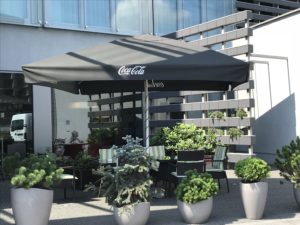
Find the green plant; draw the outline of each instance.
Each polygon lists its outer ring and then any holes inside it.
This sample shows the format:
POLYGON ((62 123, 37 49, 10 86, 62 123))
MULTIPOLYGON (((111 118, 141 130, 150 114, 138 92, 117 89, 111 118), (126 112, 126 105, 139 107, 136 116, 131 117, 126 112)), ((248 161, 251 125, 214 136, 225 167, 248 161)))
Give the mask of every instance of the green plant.
POLYGON ((222 120, 220 119, 224 120, 224 113, 220 111, 213 111, 208 113, 209 117, 209 118, 213 119, 214 122, 214 119, 222 120))
POLYGON ((165 145, 166 139, 166 133, 165 133, 163 128, 162 128, 155 130, 155 131, 151 137, 150 140, 150 145, 152 146, 156 146, 165 145))
POLYGON ((235 166, 235 174, 239 177, 241 178, 243 183, 253 183, 261 181, 263 179, 267 178, 269 175, 270 169, 270 165, 269 167, 268 163, 261 159, 256 157, 252 157, 254 158, 248 158, 238 161, 235 166))
POLYGON ((243 135, 243 131, 238 128, 229 128, 228 133, 228 134, 232 140, 233 139, 239 137, 242 135, 243 135))
POLYGON ((280 174, 287 180, 291 181, 295 186, 295 187, 300 188, 300 138, 298 137, 297 136, 296 140, 291 141, 289 145, 286 145, 281 148, 281 150, 278 149, 276 152, 275 166, 280 170, 280 174))
POLYGON ((208 199, 208 198, 216 195, 218 190, 218 186, 210 174, 206 173, 202 173, 200 174, 195 170, 191 170, 186 172, 186 176, 178 186, 175 192, 178 199, 183 202, 191 204, 199 202, 208 199))
POLYGON ((6 156, 3 160, 3 170, 5 175, 9 177, 11 177, 15 174, 16 170, 16 169, 20 167, 20 154, 18 153, 13 154, 15 155, 10 156, 6 156))
POLYGON ((242 108, 238 108, 236 111, 237 116, 241 118, 242 120, 243 118, 248 116, 247 112, 242 108))
POLYGON ((39 188, 50 189, 53 184, 58 182, 61 180, 61 176, 64 170, 57 167, 55 158, 48 155, 39 155, 33 154, 26 158, 20 162, 20 166, 17 170, 15 175, 11 178, 11 184, 18 188, 23 188, 28 189, 32 187, 39 188))
POLYGON ((202 129, 196 127, 195 125, 191 124, 178 123, 177 125, 172 128, 164 128, 164 129, 166 133, 166 140, 167 148, 172 149, 176 151, 181 150, 194 150, 203 149, 205 146, 205 131, 202 129))
POLYGON ((88 143, 91 144, 102 144, 103 141, 109 139, 113 139, 116 135, 118 131, 119 130, 115 127, 108 127, 106 128, 102 128, 92 129, 92 130, 88 137, 88 143))
POLYGON ((208 154, 214 152, 214 149, 217 147, 215 146, 221 145, 220 141, 217 138, 217 132, 221 132, 220 131, 214 128, 208 128, 206 132, 205 141, 205 153, 208 154))
POLYGON ((149 174, 150 162, 150 158, 143 147, 138 142, 142 139, 135 139, 129 136, 122 138, 126 140, 127 144, 118 149, 120 155, 123 159, 124 165, 113 169, 110 166, 105 168, 101 167, 93 173, 101 176, 101 178, 93 184, 87 186, 86 191, 96 191, 98 195, 105 196, 108 203, 117 207, 131 206, 141 202, 148 202, 150 199, 150 187, 152 183, 149 174))
POLYGON ((93 158, 88 154, 84 152, 80 152, 75 158, 73 162, 73 164, 74 168, 79 169, 93 169, 97 168, 99 163, 93 158))

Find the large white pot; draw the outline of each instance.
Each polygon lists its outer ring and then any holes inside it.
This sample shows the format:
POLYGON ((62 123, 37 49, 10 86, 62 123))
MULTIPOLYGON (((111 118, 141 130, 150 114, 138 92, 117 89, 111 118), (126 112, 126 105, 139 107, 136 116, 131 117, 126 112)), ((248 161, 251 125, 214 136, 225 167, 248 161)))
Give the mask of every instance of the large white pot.
POLYGON ((139 203, 134 205, 132 209, 132 210, 121 208, 114 207, 114 215, 115 219, 118 224, 119 225, 144 225, 147 223, 150 213, 150 203, 148 202, 142 202, 144 203, 139 203))
POLYGON ((293 190, 295 199, 299 207, 300 207, 300 188, 296 188, 294 185, 293 190))
POLYGON ((250 219, 258 219, 262 218, 264 211, 265 206, 268 192, 268 183, 266 182, 258 182, 254 183, 240 183, 240 188, 244 209, 247 218, 250 219))
POLYGON ((53 190, 49 190, 34 188, 27 189, 21 188, 11 188, 11 202, 16 225, 48 225, 53 199, 53 190))
POLYGON ((181 216, 186 223, 193 224, 197 224, 206 222, 208 220, 213 208, 213 198, 211 197, 206 200, 201 201, 197 203, 191 204, 185 203, 179 200, 177 200, 178 209, 179 209, 181 216))

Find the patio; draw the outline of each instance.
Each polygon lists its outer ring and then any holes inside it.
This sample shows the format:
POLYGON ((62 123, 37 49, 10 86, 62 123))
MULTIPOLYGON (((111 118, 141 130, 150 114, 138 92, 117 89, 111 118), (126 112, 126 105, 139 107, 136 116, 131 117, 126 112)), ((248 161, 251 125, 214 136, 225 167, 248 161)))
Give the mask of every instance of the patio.
MULTIPOLYGON (((245 219, 242 203, 239 191, 239 181, 235 176, 232 170, 227 170, 230 186, 230 193, 227 193, 225 182, 221 182, 221 190, 214 199, 214 206, 212 214, 207 224, 210 225, 236 224, 257 224, 266 225, 270 224, 274 225, 285 224, 300 224, 300 211, 296 204, 293 196, 292 187, 290 183, 279 177, 278 171, 272 171, 271 176, 268 180, 269 186, 269 191, 267 203, 263 219, 259 220, 251 220, 245 219)), ((105 202, 103 198, 95 198, 89 193, 83 193, 77 190, 76 197, 76 201, 72 202, 70 193, 67 201, 63 201, 63 190, 56 190, 54 202, 52 208, 49 225, 66 225, 70 224, 75 225, 104 224, 106 225, 115 224, 110 208, 105 202)), ((153 199, 151 203, 151 212, 148 225, 168 225, 184 224, 181 219, 177 209, 175 196, 171 198, 157 199, 153 199)), ((9 194, 9 186, 8 182, 0 181, 0 225, 9 225, 14 223, 10 206, 9 194)))

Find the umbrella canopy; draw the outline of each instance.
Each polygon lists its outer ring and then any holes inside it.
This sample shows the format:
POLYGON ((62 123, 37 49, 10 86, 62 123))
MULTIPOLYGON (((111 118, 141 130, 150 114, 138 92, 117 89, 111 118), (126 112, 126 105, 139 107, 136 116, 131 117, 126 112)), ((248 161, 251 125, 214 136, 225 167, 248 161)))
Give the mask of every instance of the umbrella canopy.
POLYGON ((144 91, 144 81, 149 79, 149 90, 167 91, 176 90, 227 90, 247 81, 249 76, 249 64, 220 53, 182 41, 148 35, 142 35, 113 41, 109 43, 78 51, 68 53, 58 56, 26 65, 22 66, 25 77, 26 83, 38 83, 47 86, 53 87, 75 93, 88 94, 95 94, 109 92, 136 91, 144 91))

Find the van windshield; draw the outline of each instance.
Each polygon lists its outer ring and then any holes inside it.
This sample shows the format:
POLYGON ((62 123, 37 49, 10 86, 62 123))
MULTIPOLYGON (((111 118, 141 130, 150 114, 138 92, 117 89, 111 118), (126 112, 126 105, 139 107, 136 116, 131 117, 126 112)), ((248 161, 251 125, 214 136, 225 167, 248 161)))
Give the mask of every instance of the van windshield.
POLYGON ((11 126, 11 131, 20 130, 22 130, 24 126, 24 120, 20 119, 21 120, 13 120, 11 126))

